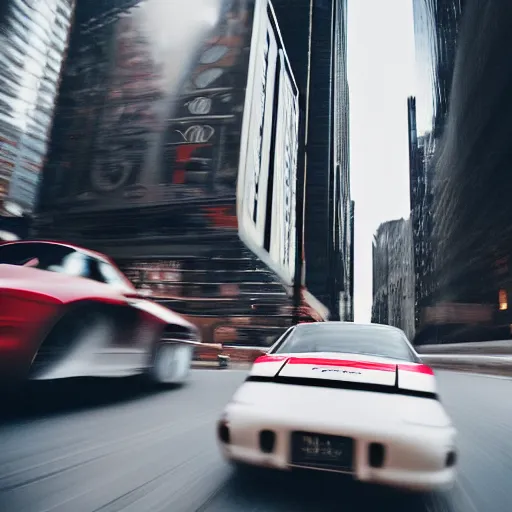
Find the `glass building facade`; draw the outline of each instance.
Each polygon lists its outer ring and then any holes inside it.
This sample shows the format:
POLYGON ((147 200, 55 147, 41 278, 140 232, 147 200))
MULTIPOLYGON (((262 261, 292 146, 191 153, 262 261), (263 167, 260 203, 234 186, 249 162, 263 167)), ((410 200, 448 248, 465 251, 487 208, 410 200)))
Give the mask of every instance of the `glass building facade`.
POLYGON ((447 119, 457 40, 458 29, 462 6, 460 0, 414 0, 413 5, 416 60, 416 96, 408 99, 410 183, 411 216, 414 242, 415 286, 416 295, 415 322, 417 329, 421 324, 421 310, 430 303, 436 287, 436 278, 434 274, 435 254, 433 231, 435 167, 447 119))
POLYGON ((401 328, 411 340, 415 333, 414 310, 415 291, 414 286, 413 256, 412 232, 410 219, 400 219, 381 224, 378 229, 372 246, 373 266, 373 297, 371 322, 390 325, 401 328))
POLYGON ((274 0, 283 36, 303 101, 304 117, 304 148, 307 142, 307 158, 305 162, 305 183, 298 186, 304 186, 304 246, 305 262, 304 277, 306 286, 332 313, 331 319, 353 320, 353 255, 351 247, 353 225, 351 221, 350 170, 349 137, 349 89, 347 79, 347 0, 274 0))
POLYGON ((508 200, 512 186, 508 170, 512 155, 509 143, 512 123, 510 88, 510 70, 512 5, 505 0, 486 2, 475 0, 414 0, 414 14, 418 81, 416 97, 409 99, 409 129, 411 176, 411 204, 415 253, 416 295, 417 306, 416 321, 419 328, 419 343, 434 339, 496 339, 502 326, 509 337, 508 325, 512 320, 508 312, 508 296, 512 289, 512 276, 510 267, 511 239, 508 200))
POLYGON ((60 79, 62 63, 65 55, 74 8, 74 0, 38 0, 28 3, 22 0, 3 0, 0 9, 0 230, 11 230, 23 237, 28 226, 24 219, 32 214, 46 154, 48 141, 60 79))

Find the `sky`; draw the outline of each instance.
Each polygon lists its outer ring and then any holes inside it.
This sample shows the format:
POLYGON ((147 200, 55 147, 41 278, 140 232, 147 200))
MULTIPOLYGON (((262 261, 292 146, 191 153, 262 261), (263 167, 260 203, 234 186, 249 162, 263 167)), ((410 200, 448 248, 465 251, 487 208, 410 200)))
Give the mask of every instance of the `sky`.
POLYGON ((370 322, 372 299, 372 241, 379 224, 388 220, 409 217, 409 175, 407 117, 407 96, 414 94, 415 84, 412 0, 348 0, 348 79, 350 91, 350 154, 351 194, 355 204, 354 305, 356 322, 370 322))

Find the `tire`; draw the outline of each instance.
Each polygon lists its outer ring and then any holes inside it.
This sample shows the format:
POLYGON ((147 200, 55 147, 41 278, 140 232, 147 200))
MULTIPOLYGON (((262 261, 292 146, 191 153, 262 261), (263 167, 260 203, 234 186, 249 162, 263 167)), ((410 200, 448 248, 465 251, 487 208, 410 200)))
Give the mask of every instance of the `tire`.
POLYGON ((186 380, 190 370, 192 355, 192 348, 178 344, 164 343, 159 343, 156 348, 153 363, 151 370, 151 378, 154 383, 159 386, 173 386, 182 385, 186 380))

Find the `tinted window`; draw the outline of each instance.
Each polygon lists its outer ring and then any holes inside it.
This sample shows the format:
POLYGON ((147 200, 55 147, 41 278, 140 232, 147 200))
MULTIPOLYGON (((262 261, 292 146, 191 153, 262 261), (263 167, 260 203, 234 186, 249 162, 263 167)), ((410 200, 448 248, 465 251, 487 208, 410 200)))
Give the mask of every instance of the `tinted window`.
POLYGON ((125 277, 117 268, 110 264, 101 260, 97 260, 98 269, 102 277, 102 280, 107 283, 120 289, 126 289, 128 285, 131 289, 131 284, 129 286, 125 277))
POLYGON ((39 260, 37 268, 48 270, 53 266, 62 266, 69 256, 77 251, 68 247, 53 244, 33 243, 17 243, 0 246, 0 263, 5 264, 22 265, 35 258, 39 260))
POLYGON ((37 263, 30 265, 36 268, 89 279, 109 284, 123 290, 132 291, 131 287, 119 270, 108 263, 98 258, 94 258, 87 254, 72 248, 56 244, 42 243, 17 243, 0 246, 0 264, 22 265, 37 258, 37 263))
POLYGON ((378 327, 366 326, 323 324, 315 324, 311 326, 302 326, 293 331, 292 335, 276 348, 275 353, 298 353, 317 352, 346 353, 377 356, 410 361, 416 361, 416 357, 409 347, 403 334, 398 331, 378 327))

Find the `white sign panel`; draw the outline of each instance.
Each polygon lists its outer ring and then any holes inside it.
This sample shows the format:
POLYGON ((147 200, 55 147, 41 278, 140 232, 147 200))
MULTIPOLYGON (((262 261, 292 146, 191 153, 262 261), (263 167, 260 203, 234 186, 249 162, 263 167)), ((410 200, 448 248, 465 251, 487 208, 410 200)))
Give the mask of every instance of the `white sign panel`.
POLYGON ((270 249, 270 257, 282 270, 283 275, 286 281, 293 282, 295 270, 296 238, 296 188, 297 172, 298 128, 299 119, 298 110, 298 98, 288 74, 285 62, 284 54, 280 51, 281 69, 279 91, 278 113, 274 161, 274 188, 272 202, 272 223, 270 249))
POLYGON ((244 216, 244 227, 251 240, 259 248, 263 248, 266 218, 270 152, 272 133, 274 94, 278 53, 277 42, 271 28, 268 18, 266 32, 257 48, 258 58, 256 62, 250 114, 250 121, 247 154, 245 164, 244 216))

